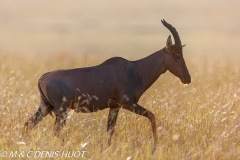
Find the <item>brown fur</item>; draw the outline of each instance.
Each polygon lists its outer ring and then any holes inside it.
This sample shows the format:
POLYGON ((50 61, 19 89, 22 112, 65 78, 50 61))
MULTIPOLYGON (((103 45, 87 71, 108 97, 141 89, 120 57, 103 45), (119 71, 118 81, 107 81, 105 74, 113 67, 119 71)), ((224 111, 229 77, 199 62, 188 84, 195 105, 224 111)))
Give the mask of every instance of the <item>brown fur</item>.
POLYGON ((107 60, 101 64, 96 66, 84 68, 79 68, 67 70, 60 70, 47 73, 40 77, 38 84, 41 97, 41 102, 38 110, 30 119, 25 122, 25 132, 31 129, 49 113, 54 112, 56 116, 55 127, 55 132, 57 136, 66 121, 68 112, 72 109, 77 112, 93 112, 107 108, 110 108, 108 118, 107 131, 109 136, 108 141, 109 145, 110 145, 119 110, 122 108, 146 117, 150 120, 152 128, 154 140, 154 148, 155 150, 157 138, 155 117, 153 113, 137 104, 139 99, 144 92, 157 80, 160 75, 168 70, 181 79, 182 83, 190 83, 191 79, 182 55, 182 48, 178 49, 180 45, 182 47, 180 39, 175 29, 169 24, 163 20, 162 23, 170 30, 178 44, 172 45, 171 37, 168 38, 166 47, 142 59, 135 61, 129 61, 119 57, 115 57, 107 60))

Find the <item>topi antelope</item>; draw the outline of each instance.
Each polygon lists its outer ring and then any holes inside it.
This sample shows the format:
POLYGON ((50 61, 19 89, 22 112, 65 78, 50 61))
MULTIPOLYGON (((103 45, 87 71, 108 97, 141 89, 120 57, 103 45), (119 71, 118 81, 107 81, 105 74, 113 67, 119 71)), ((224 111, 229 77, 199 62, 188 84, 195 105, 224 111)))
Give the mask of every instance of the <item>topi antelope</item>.
POLYGON ((154 114, 150 111, 139 105, 138 101, 142 94, 157 80, 160 75, 168 70, 177 77, 179 77, 182 83, 187 84, 191 83, 191 78, 185 63, 182 52, 183 47, 181 43, 180 38, 175 28, 164 20, 162 20, 162 24, 171 32, 174 38, 175 44, 172 44, 171 36, 168 37, 166 44, 164 48, 142 59, 135 61, 129 61, 120 57, 111 58, 99 65, 90 67, 65 70, 59 70, 47 73, 41 76, 38 82, 38 87, 40 94, 40 104, 38 109, 34 115, 30 119, 25 122, 24 128, 24 132, 27 132, 31 129, 46 116, 53 111, 56 117, 54 128, 55 135, 58 136, 60 131, 65 123, 68 114, 70 110, 87 113, 110 108, 109 112, 107 125, 108 143, 110 145, 120 107, 129 111, 146 117, 150 120, 151 124, 154 142, 154 149, 155 151, 157 138, 156 127, 156 122, 154 114))

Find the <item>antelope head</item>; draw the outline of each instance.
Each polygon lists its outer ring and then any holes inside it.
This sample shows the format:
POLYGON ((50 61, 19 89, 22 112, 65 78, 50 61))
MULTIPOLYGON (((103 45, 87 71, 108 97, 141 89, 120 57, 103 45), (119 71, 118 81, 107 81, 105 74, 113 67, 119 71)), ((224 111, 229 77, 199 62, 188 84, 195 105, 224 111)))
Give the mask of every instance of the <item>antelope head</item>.
POLYGON ((164 62, 166 69, 170 71, 171 73, 180 78, 181 82, 185 84, 189 84, 191 81, 191 77, 189 73, 186 65, 185 62, 182 51, 185 45, 182 45, 181 42, 180 38, 177 31, 176 30, 172 25, 168 23, 164 20, 162 20, 162 24, 167 28, 169 29, 172 34, 174 38, 175 44, 172 44, 171 34, 167 39, 166 46, 164 49, 164 62))

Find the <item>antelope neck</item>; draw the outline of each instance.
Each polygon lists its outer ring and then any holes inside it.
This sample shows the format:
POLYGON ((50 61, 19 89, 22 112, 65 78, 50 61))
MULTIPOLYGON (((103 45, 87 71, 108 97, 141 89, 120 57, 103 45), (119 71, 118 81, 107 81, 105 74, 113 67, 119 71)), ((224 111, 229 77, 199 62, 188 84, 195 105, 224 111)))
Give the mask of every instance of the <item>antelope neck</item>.
POLYGON ((146 90, 156 81, 161 74, 166 72, 166 68, 164 64, 163 49, 160 50, 142 59, 135 61, 134 60, 134 65, 138 74, 141 79, 142 87, 146 90))

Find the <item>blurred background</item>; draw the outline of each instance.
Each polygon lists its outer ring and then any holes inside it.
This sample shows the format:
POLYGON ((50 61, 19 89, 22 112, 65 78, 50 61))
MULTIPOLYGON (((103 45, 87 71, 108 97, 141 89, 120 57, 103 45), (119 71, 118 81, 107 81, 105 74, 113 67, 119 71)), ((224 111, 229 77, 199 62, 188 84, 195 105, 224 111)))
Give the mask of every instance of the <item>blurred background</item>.
POLYGON ((167 38, 170 33, 161 23, 161 19, 164 19, 175 27, 179 33, 182 43, 187 45, 184 49, 184 54, 189 56, 196 55, 222 54, 227 55, 235 55, 239 54, 240 48, 240 21, 239 17, 240 13, 240 0, 193 1, 185 0, 179 1, 175 0, 163 1, 156 0, 150 1, 112 1, 108 0, 94 1, 71 0, 65 1, 54 0, 50 1, 46 0, 36 1, 24 0, 18 1, 0 0, 0 54, 4 53, 31 54, 44 54, 61 52, 86 55, 90 57, 103 56, 105 57, 120 56, 131 59, 138 59, 146 56, 164 47, 167 38))

